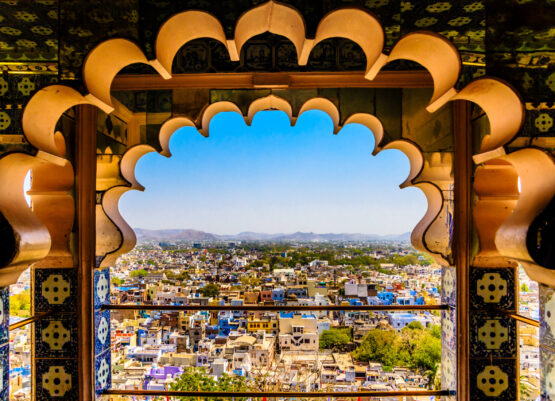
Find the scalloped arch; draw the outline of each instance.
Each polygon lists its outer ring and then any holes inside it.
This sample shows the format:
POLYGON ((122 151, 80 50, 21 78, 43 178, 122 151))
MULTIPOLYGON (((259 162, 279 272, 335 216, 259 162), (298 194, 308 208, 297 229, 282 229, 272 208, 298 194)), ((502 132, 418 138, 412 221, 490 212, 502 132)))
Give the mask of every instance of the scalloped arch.
POLYGON ((174 132, 180 128, 189 126, 192 127, 196 127, 193 121, 186 117, 174 117, 169 119, 163 123, 160 129, 159 138, 159 142, 162 149, 160 154, 166 157, 171 157, 171 153, 169 147, 169 142, 171 137, 174 132))
POLYGON ((0 285, 4 286, 15 282, 20 273, 28 267, 28 265, 47 256, 51 246, 51 237, 49 231, 28 205, 25 199, 23 189, 23 183, 28 172, 37 166, 48 163, 36 157, 21 153, 12 153, 0 158, 0 182, 4 185, 0 193, 0 210, 3 217, 9 224, 13 232, 12 239, 16 241, 13 254, 6 254, 4 250, 10 249, 7 243, 3 243, 3 250, 0 254, 1 258, 0 262, 11 267, 2 269, 3 274, 0 280, 0 285))
POLYGON ((407 140, 397 140, 387 144, 383 148, 384 150, 389 149, 396 149, 400 151, 405 154, 408 158, 410 163, 410 171, 408 176, 404 182, 400 184, 400 188, 404 188, 411 185, 422 170, 424 164, 424 160, 423 155, 421 151, 418 146, 411 142, 407 140))
POLYGON ((345 38, 353 41, 361 47, 366 56, 367 62, 365 77, 371 80, 377 75, 387 56, 382 53, 385 37, 383 28, 378 20, 371 14, 358 8, 344 8, 329 13, 321 20, 317 28, 315 38, 307 49, 303 52, 303 56, 298 63, 305 66, 308 61, 310 51, 320 42, 328 38, 339 37, 345 38))
POLYGON ((62 144, 59 137, 57 139, 55 131, 56 125, 62 114, 72 107, 81 104, 90 104, 90 101, 75 90, 69 87, 61 85, 52 85, 43 88, 36 92, 27 103, 23 112, 22 119, 22 127, 26 138, 30 143, 41 151, 60 157, 63 157, 65 153, 65 143, 62 144))
POLYGON ((132 147, 125 152, 121 160, 120 165, 120 170, 121 174, 125 180, 131 184, 131 189, 134 189, 142 191, 145 189, 137 180, 135 174, 136 165, 139 159, 145 155, 157 151, 152 146, 144 144, 140 144, 132 147))
POLYGON ((113 266, 119 256, 129 252, 133 249, 136 243, 136 236, 133 230, 121 215, 119 211, 119 201, 124 194, 133 188, 122 186, 117 186, 109 189, 104 195, 102 199, 102 207, 104 212, 114 225, 119 229, 121 237, 118 245, 111 248, 107 254, 105 254, 100 264, 100 267, 106 267, 113 266))
POLYGON ((460 74, 461 62, 459 54, 457 50, 452 43, 440 36, 430 32, 413 32, 403 37, 396 43, 387 59, 387 62, 402 59, 414 61, 425 67, 430 73, 434 82, 434 91, 427 110, 432 112, 438 109, 450 98, 456 94, 454 87, 460 74))
POLYGON ((203 136, 208 137, 209 135, 209 129, 210 123, 213 117, 217 114, 221 112, 234 112, 242 116, 243 116, 241 109, 233 102, 225 101, 220 102, 212 103, 203 110, 201 120, 201 127, 199 131, 203 136))
POLYGON ((524 121, 525 114, 524 107, 518 94, 506 83, 498 79, 487 77, 472 81, 450 100, 467 100, 479 105, 486 114, 489 120, 490 126, 490 132, 483 140, 481 144, 480 150, 480 154, 474 158, 482 159, 489 153, 497 149, 501 152, 505 152, 501 148, 512 139, 518 132, 524 121))
POLYGON ((84 80, 89 93, 86 97, 90 102, 109 114, 114 110, 110 92, 112 81, 120 70, 129 65, 136 63, 148 64, 154 67, 160 75, 166 79, 171 77, 164 68, 160 68, 160 64, 149 62, 140 48, 134 43, 126 39, 115 38, 107 40, 99 44, 89 52, 84 62, 83 71, 84 80))
POLYGON ((529 252, 526 242, 529 227, 534 219, 549 203, 555 196, 555 159, 545 151, 532 148, 526 148, 514 152, 499 159, 513 166, 520 179, 521 185, 520 195, 512 212, 497 231, 495 238, 496 247, 505 255, 524 263, 532 264, 536 263, 529 252))
MULTIPOLYGON (((241 47, 253 35, 268 31, 290 38, 296 48, 300 64, 305 63, 316 43, 328 37, 338 36, 355 41, 364 51, 368 60, 365 77, 370 80, 375 77, 386 62, 398 59, 414 60, 424 66, 433 77, 434 91, 428 110, 432 112, 449 100, 465 99, 477 103, 485 112, 490 122, 490 133, 484 139, 479 152, 474 158, 476 164, 502 156, 505 152, 504 146, 513 138, 521 126, 524 114, 522 104, 516 92, 504 82, 490 78, 482 78, 471 82, 458 92, 453 88, 460 71, 460 63, 458 55, 448 40, 427 32, 417 32, 400 39, 389 56, 383 53, 383 28, 371 14, 350 8, 336 10, 324 17, 318 26, 315 39, 307 39, 302 15, 294 8, 270 1, 247 12, 237 22, 234 40, 228 40, 222 35, 221 24, 208 13, 185 12, 172 17, 161 28, 156 39, 155 60, 148 60, 136 44, 124 39, 110 39, 100 44, 90 52, 85 61, 83 75, 89 94, 83 95, 68 87, 57 85, 39 90, 28 102, 23 113, 23 131, 30 143, 38 149, 36 157, 24 155, 32 159, 21 160, 21 164, 43 162, 64 165, 65 146, 60 135, 54 133, 56 124, 63 112, 74 105, 87 103, 93 104, 109 113, 113 110, 110 91, 112 80, 121 69, 133 63, 149 64, 165 79, 171 78, 171 62, 176 49, 199 35, 211 37, 225 43, 232 60, 238 60, 241 47), (204 24, 194 25, 192 16, 198 17, 204 24)), ((220 111, 235 111, 242 115, 237 105, 229 103, 208 107, 203 114, 199 131, 206 136, 211 118, 220 111)), ((171 120, 160 137, 163 155, 169 156, 168 140, 177 127, 194 125, 189 119, 171 120)), ((29 209, 19 211, 4 203, 0 203, 0 211, 5 215, 12 214, 10 224, 18 225, 33 220, 28 217, 29 209)), ((376 152, 384 131, 371 117, 351 116, 351 122, 365 123, 376 136, 376 152)), ((43 228, 36 221, 28 226, 36 228, 36 236, 28 243, 43 241, 29 257, 37 261, 45 252, 46 242, 38 239, 43 228)), ((333 108, 329 107, 325 110, 333 119, 336 132, 339 127, 339 120, 333 108)), ((403 185, 414 182, 416 169, 411 159, 411 173, 403 185)), ((27 246, 21 236, 18 250, 27 246)), ((131 185, 140 186, 129 173, 131 185)))
POLYGON ((164 23, 157 34, 155 45, 156 51, 156 60, 164 69, 169 76, 171 72, 173 60, 179 49, 188 42, 203 37, 215 39, 222 43, 227 47, 227 42, 223 28, 219 20, 207 12, 193 10, 180 13, 173 16, 164 23))

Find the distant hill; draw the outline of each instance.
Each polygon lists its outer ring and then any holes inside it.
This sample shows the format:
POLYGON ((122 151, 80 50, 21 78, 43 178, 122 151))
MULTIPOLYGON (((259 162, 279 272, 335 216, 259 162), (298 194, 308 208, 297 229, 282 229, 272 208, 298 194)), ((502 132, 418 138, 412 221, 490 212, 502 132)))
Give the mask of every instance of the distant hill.
POLYGON ((148 241, 152 240, 163 241, 215 241, 219 240, 230 241, 234 240, 247 241, 268 241, 285 242, 296 241, 300 242, 319 241, 325 242, 328 241, 395 241, 410 242, 410 232, 397 235, 384 235, 352 233, 325 233, 321 234, 310 232, 298 232, 287 234, 280 233, 274 234, 251 232, 243 232, 232 235, 219 235, 191 229, 176 229, 154 230, 134 228, 138 241, 148 241))
POLYGON ((216 235, 197 230, 187 229, 150 230, 138 228, 134 230, 139 241, 151 240, 170 241, 197 241, 216 240, 220 239, 216 235))

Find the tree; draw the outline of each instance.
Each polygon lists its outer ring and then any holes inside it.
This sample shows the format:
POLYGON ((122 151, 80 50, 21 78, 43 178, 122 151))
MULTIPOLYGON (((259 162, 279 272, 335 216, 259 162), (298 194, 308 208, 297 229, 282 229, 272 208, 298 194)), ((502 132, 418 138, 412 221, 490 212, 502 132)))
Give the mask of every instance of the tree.
POLYGON ((122 285, 122 284, 126 281, 117 277, 112 277, 112 279, 111 281, 114 286, 118 287, 122 285))
POLYGON ((529 292, 529 288, 526 283, 522 283, 521 288, 521 292, 529 292))
POLYGON ((373 361, 382 363, 383 365, 392 366, 395 364, 396 358, 394 343, 397 334, 391 330, 386 330, 374 329, 369 331, 358 348, 353 351, 352 356, 357 360, 365 362, 373 361))
POLYGON ((260 278, 254 275, 243 275, 240 277, 240 281, 243 285, 248 286, 256 286, 260 284, 260 278))
POLYGON ((441 330, 439 326, 432 326, 426 329, 418 322, 412 322, 399 333, 392 330, 385 331, 377 329, 371 330, 366 336, 358 348, 352 354, 353 358, 366 362, 372 361, 382 363, 385 371, 393 366, 403 366, 422 373, 429 378, 429 386, 433 385, 441 358, 441 330))
POLYGON ((137 277, 142 278, 140 277, 144 277, 148 275, 148 273, 146 270, 142 269, 137 269, 139 270, 135 270, 130 273, 130 277, 132 278, 137 277))
POLYGON ((352 341, 351 329, 347 328, 331 328, 333 329, 323 331, 321 335, 320 334, 319 345, 320 349, 341 349, 347 344, 352 341))
POLYGON ((413 321, 406 326, 407 328, 412 330, 417 329, 423 330, 424 328, 420 322, 416 321, 413 321))
POLYGON ((30 317, 30 291, 27 289, 20 293, 13 295, 9 296, 9 304, 10 302, 9 309, 11 315, 15 315, 21 317, 30 317))
POLYGON ((203 296, 208 297, 214 297, 218 295, 221 288, 217 285, 211 283, 206 285, 199 289, 199 291, 203 296))
MULTIPOLYGON (((222 391, 237 392, 252 391, 251 387, 244 376, 230 376, 224 373, 217 379, 210 376, 205 368, 188 367, 180 377, 170 384, 170 390, 175 391, 222 391)), ((175 397, 180 400, 185 401, 196 401, 198 397, 175 397)), ((214 397, 213 401, 223 401, 227 399, 222 397, 214 397)), ((235 397, 236 400, 245 400, 245 398, 235 397)))

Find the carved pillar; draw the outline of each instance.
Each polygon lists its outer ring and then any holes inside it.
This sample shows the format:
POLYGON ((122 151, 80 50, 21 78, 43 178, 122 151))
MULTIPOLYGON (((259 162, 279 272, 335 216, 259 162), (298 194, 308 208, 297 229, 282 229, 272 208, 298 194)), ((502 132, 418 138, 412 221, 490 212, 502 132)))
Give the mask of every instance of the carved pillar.
POLYGON ((78 300, 79 308, 79 318, 78 322, 79 330, 79 397, 80 401, 94 401, 94 384, 92 380, 92 374, 94 367, 92 342, 93 336, 93 298, 92 293, 93 271, 95 263, 95 199, 96 171, 96 123, 97 109, 87 104, 77 107, 77 128, 75 146, 77 225, 77 245, 79 292, 78 300))

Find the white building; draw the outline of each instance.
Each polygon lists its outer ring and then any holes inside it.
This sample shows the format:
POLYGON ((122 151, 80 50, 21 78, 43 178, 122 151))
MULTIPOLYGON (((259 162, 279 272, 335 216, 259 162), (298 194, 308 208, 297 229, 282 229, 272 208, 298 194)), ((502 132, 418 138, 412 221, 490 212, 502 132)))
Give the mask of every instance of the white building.
POLYGON ((319 336, 316 316, 311 315, 305 316, 295 315, 292 317, 280 317, 279 322, 280 331, 279 338, 279 345, 282 350, 301 351, 310 351, 314 352, 318 350, 319 346, 319 336))

